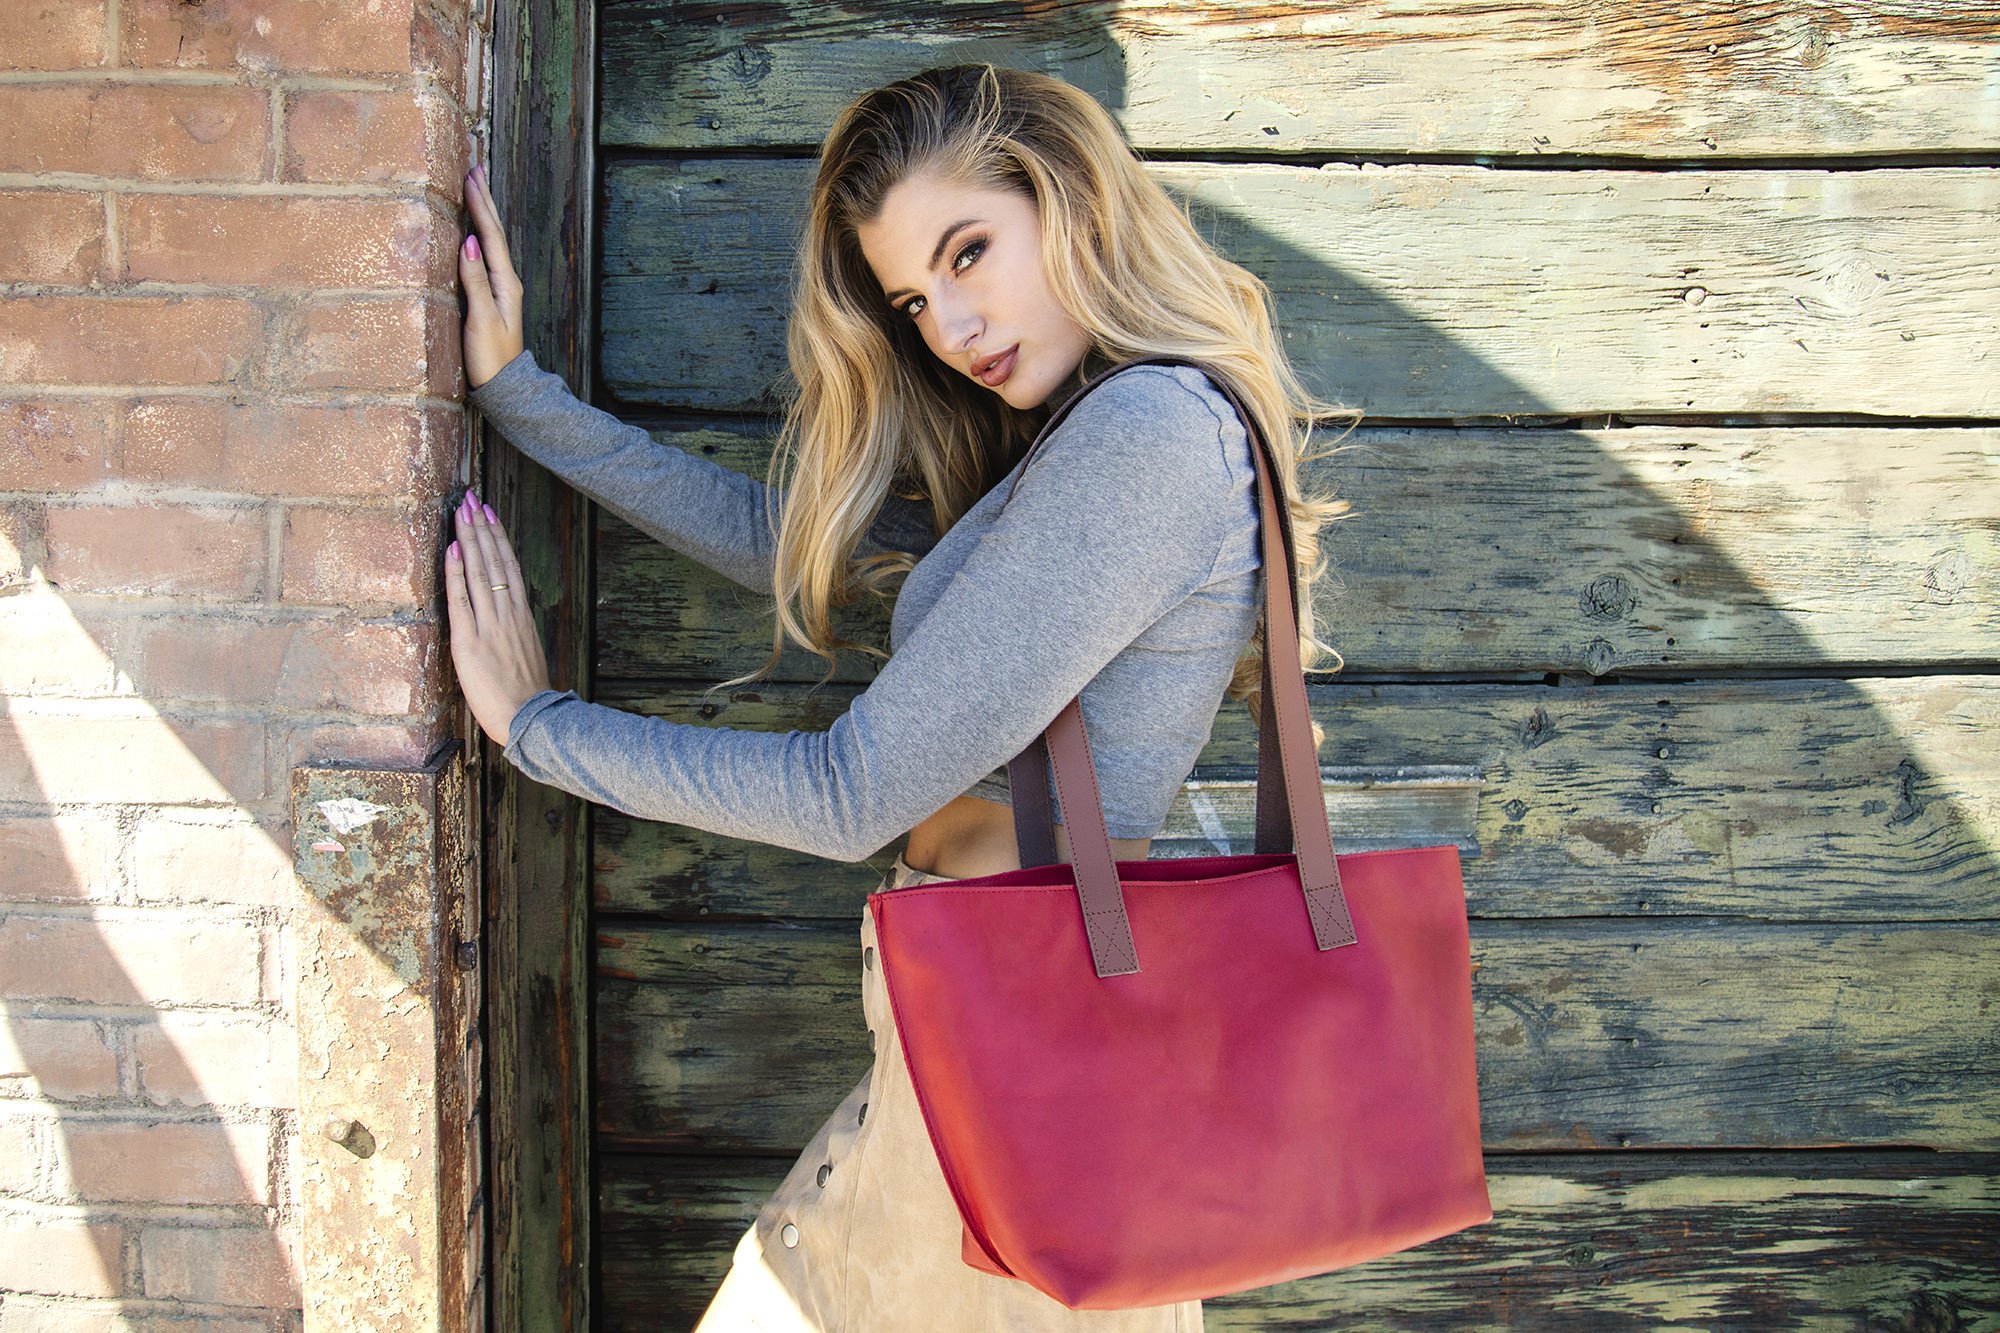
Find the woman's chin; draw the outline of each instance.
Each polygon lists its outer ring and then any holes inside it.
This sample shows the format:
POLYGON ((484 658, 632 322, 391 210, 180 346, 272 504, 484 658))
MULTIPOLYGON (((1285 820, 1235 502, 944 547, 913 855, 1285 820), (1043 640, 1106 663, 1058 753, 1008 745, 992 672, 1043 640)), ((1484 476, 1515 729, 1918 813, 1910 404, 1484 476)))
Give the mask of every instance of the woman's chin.
POLYGON ((1040 406, 1049 399, 1052 389, 1046 386, 1038 386, 1030 381, 1017 366, 1015 373, 1004 383, 996 387, 994 391, 1016 410, 1028 410, 1040 406))

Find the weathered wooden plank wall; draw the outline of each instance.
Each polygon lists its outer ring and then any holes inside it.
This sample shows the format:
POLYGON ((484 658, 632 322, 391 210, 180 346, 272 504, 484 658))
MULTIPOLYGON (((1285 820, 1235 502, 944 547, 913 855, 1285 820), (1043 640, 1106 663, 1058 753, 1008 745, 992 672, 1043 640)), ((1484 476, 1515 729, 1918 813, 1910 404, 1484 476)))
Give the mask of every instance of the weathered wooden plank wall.
MULTIPOLYGON (((488 744, 481 779, 485 916, 479 960, 487 998, 484 1037, 488 1077, 485 1196, 489 1219, 483 1275, 491 1328, 583 1333, 594 1326, 589 1296, 593 1285, 589 1006, 590 910, 575 891, 588 866, 587 803, 528 780, 488 744)), ((531 298, 524 312, 525 337, 539 364, 576 385, 590 384, 595 350, 593 236, 595 20, 594 0, 497 0, 493 13, 492 179, 515 263, 531 298)), ((591 504, 523 455, 489 437, 481 451, 480 494, 493 498, 518 548, 531 605, 539 609, 554 680, 565 688, 589 680, 596 634, 589 618, 591 504)))
MULTIPOLYGON (((1983 418, 2000 409, 2000 376, 1964 373, 2000 349, 1989 278, 2000 184, 1989 168, 1927 168, 1836 173, 1803 169, 1533 170, 1436 164, 1306 165, 1156 162, 1152 172, 1230 254, 1272 284, 1289 352, 1320 394, 1381 417, 1810 411, 1983 418)), ((707 157, 613 167, 606 180, 602 329, 605 384, 623 400, 736 411, 768 406, 783 368, 786 285, 773 274, 797 230, 812 163, 707 157)))
MULTIPOLYGON (((1727 672, 1753 667, 1856 671, 1888 664, 1953 669, 1990 663, 2000 636, 2000 429, 1983 426, 1839 425, 1605 425, 1601 416, 1588 429, 1363 428, 1330 468, 1359 513, 1324 530, 1337 576, 1315 599, 1337 621, 1342 655, 1371 671, 1404 673, 1727 672)), ((763 662, 771 631, 749 593, 620 524, 602 534, 600 671, 624 678, 742 674, 763 662)), ((658 438, 761 476, 769 436, 705 429, 659 431, 658 438)), ((838 679, 864 681, 872 664, 844 658, 838 679)), ((794 665, 818 680, 821 660, 798 652, 794 665)), ((841 623, 863 631, 877 618, 859 613, 841 623)))
MULTIPOLYGON (((1353 448, 1319 464, 1361 513, 1327 530, 1337 581, 1319 593, 1323 625, 1348 667, 1312 687, 1339 846, 1457 844, 1465 861, 1493 1224, 1372 1265, 1208 1304, 1210 1328, 2000 1327, 2000 963, 1993 948, 2000 907, 2000 336, 1999 7, 1919 3, 1509 10, 1443 1, 1432 6, 607 4, 602 8, 600 402, 757 476, 768 456, 792 243, 814 150, 838 106, 861 89, 936 62, 986 58, 1055 72, 1098 94, 1211 236, 1274 286, 1295 361, 1318 392, 1369 412, 1353 448)), ((601 1306, 606 1329, 687 1327, 728 1264, 728 1245, 868 1059, 853 931, 889 854, 845 866, 599 811, 594 838, 601 1306)), ((757 599, 600 515, 596 655, 599 700, 679 720, 770 729, 826 727, 873 670, 856 657, 823 689, 819 660, 794 653, 766 688, 703 699, 701 688, 761 662, 770 628, 757 599)), ((1252 732, 1232 705, 1154 854, 1202 853, 1247 838, 1252 732)), ((857 609, 843 627, 882 639, 887 617, 857 609)))

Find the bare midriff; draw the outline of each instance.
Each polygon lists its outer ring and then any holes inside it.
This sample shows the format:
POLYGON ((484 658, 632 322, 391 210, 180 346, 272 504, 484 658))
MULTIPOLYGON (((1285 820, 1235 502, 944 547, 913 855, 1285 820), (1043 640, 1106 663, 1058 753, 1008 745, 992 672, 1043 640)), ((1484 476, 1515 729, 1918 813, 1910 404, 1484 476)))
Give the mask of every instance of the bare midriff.
MULTIPOLYGON (((979 877, 1021 868, 1012 806, 965 794, 955 798, 910 831, 903 860, 914 869, 955 879, 979 877)), ((1143 860, 1149 855, 1150 838, 1111 838, 1113 860, 1143 860)), ((1066 823, 1055 825, 1056 862, 1071 862, 1066 823)))

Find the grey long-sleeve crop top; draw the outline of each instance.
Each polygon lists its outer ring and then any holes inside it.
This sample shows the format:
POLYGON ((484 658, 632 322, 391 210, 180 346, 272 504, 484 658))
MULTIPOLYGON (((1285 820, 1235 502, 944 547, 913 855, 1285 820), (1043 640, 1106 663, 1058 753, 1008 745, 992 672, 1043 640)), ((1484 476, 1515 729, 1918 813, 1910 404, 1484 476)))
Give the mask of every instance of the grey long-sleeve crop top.
MULTIPOLYGON (((927 504, 890 498, 861 548, 922 554, 896 594, 888 661, 828 730, 767 732, 683 724, 613 709, 552 688, 532 695, 513 716, 504 756, 530 778, 630 814, 847 861, 862 861, 962 793, 1008 801, 1007 765, 1078 692, 1110 837, 1154 837, 1212 730, 1233 668, 1256 626, 1262 553, 1250 445, 1240 418, 1203 373, 1190 367, 1149 365, 1122 370, 1094 388, 1036 450, 935 540, 927 504)), ((749 588, 772 589, 771 492, 763 482, 668 444, 586 403, 523 351, 469 398, 514 445, 636 528, 749 588)))

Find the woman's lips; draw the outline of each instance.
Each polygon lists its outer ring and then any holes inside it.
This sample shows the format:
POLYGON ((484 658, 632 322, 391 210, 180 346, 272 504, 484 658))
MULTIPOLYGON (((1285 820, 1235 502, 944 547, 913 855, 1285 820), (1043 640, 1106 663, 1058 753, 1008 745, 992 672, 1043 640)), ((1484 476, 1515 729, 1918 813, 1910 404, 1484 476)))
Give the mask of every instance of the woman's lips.
POLYGON ((990 387, 996 387, 1003 383, 1011 374, 1018 356, 1018 344, 1005 353, 986 370, 978 376, 981 382, 990 387))

